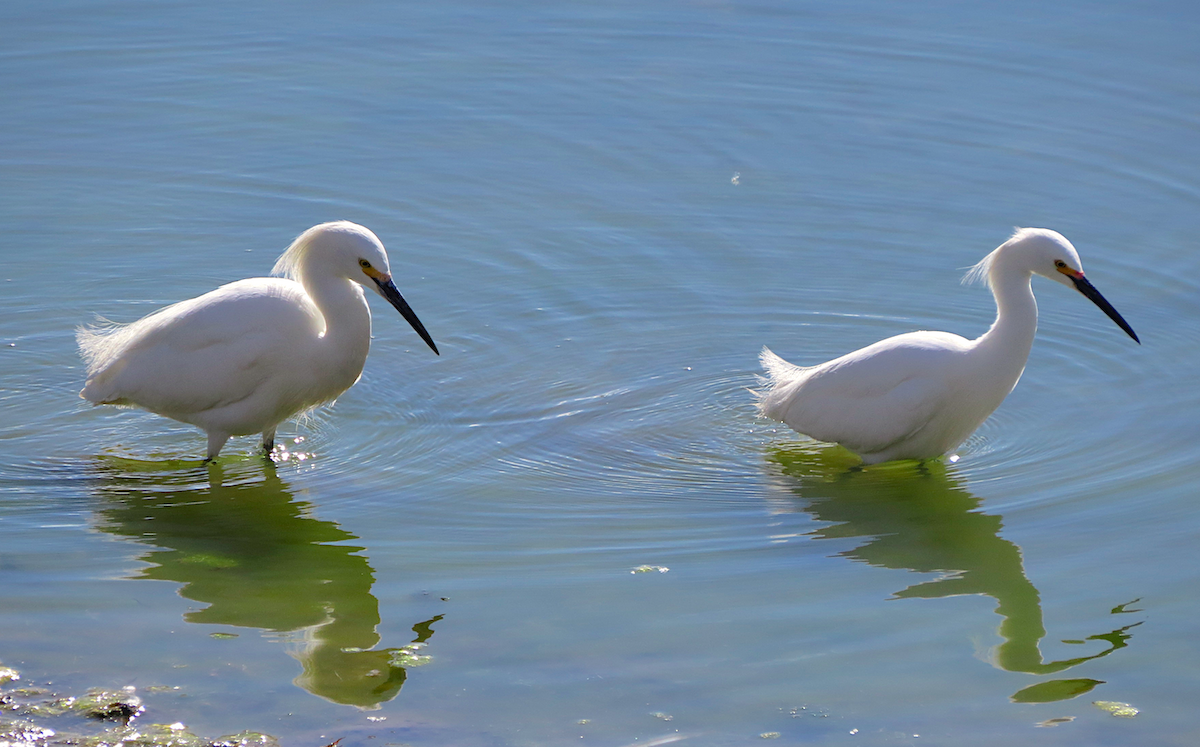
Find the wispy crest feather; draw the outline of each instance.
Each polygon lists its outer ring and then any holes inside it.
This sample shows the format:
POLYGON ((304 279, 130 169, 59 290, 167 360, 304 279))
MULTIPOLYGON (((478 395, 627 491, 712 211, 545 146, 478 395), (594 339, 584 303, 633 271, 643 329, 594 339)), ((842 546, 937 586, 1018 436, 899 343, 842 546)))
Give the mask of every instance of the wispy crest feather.
POLYGON ((315 225, 299 235, 277 260, 272 270, 273 275, 284 277, 304 285, 305 268, 309 265, 314 246, 320 246, 319 254, 325 255, 334 246, 344 248, 349 245, 359 246, 358 242, 366 241, 382 251, 382 246, 377 238, 369 229, 348 221, 340 220, 315 225))
POLYGON ((303 271, 304 259, 311 245, 314 234, 330 224, 321 224, 308 229, 299 235, 276 261, 271 274, 277 276, 284 277, 303 284, 303 271))
POLYGON ((963 285, 971 285, 977 283, 983 283, 987 288, 991 288, 990 274, 995 258, 995 256, 999 249, 995 249, 976 264, 967 270, 961 281, 963 285))
POLYGON ((990 273, 999 252, 1010 243, 1037 229, 1015 227, 1012 236, 972 267, 968 269, 961 281, 964 286, 981 282, 989 289, 992 288, 990 273))

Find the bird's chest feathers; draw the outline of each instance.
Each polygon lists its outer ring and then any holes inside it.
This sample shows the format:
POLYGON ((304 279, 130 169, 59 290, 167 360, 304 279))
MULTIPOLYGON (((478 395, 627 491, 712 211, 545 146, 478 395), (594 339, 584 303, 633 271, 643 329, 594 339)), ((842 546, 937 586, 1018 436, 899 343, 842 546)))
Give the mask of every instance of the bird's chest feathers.
POLYGON ((362 373, 369 350, 370 342, 370 329, 368 320, 365 329, 355 330, 352 335, 335 327, 328 328, 319 341, 316 352, 310 363, 312 373, 317 374, 312 380, 316 387, 314 394, 322 400, 332 399, 356 383, 362 373))

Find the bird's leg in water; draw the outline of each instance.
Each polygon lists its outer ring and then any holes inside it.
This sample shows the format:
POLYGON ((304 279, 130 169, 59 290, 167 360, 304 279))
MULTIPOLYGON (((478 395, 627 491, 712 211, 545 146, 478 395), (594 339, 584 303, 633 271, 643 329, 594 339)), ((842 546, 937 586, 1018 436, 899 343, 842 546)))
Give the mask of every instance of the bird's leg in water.
POLYGON ((210 488, 218 488, 222 487, 224 474, 221 465, 214 460, 206 459, 204 463, 207 468, 208 476, 208 480, 210 488))
POLYGON ((226 434, 215 432, 208 432, 208 442, 206 462, 214 460, 217 456, 230 436, 226 434))
POLYGON ((262 433, 262 445, 265 453, 269 456, 272 452, 274 447, 274 441, 276 429, 272 428, 262 433))

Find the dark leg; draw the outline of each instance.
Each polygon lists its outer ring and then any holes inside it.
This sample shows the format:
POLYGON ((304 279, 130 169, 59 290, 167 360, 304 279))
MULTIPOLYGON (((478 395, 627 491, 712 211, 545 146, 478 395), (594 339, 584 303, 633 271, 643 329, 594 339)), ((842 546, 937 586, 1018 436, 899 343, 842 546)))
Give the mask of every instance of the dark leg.
POLYGON ((215 459, 229 438, 229 435, 210 431, 207 435, 207 453, 205 463, 210 462, 215 459))

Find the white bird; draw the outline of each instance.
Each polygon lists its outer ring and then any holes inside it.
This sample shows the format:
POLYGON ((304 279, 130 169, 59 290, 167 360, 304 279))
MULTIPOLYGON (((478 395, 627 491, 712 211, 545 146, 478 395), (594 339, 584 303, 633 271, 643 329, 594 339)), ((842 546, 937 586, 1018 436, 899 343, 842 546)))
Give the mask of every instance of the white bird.
POLYGON ((972 268, 964 280, 983 279, 993 292, 998 309, 995 321, 986 333, 974 340, 939 331, 918 331, 892 337, 817 366, 801 367, 790 364, 765 347, 759 358, 769 375, 763 382, 765 389, 757 394, 760 414, 783 422, 800 433, 821 441, 838 443, 859 455, 866 464, 902 459, 924 460, 943 456, 964 442, 1016 386, 1027 361, 1037 328, 1037 308, 1030 284, 1034 273, 1076 289, 1093 302, 1140 345, 1136 333, 1085 277, 1076 249, 1060 234, 1049 229, 1023 228, 972 268))
POLYGON ((371 340, 371 316, 362 288, 375 290, 397 309, 436 354, 436 344, 392 282, 387 254, 380 240, 369 229, 348 221, 319 224, 302 233, 278 259, 272 273, 286 277, 249 278, 230 283, 203 295, 163 308, 131 324, 77 329, 77 341, 89 375, 79 396, 95 404, 134 406, 195 426, 207 432, 207 460, 214 459, 231 436, 261 433, 264 448, 270 453, 277 425, 296 414, 335 399, 360 379, 371 340))

